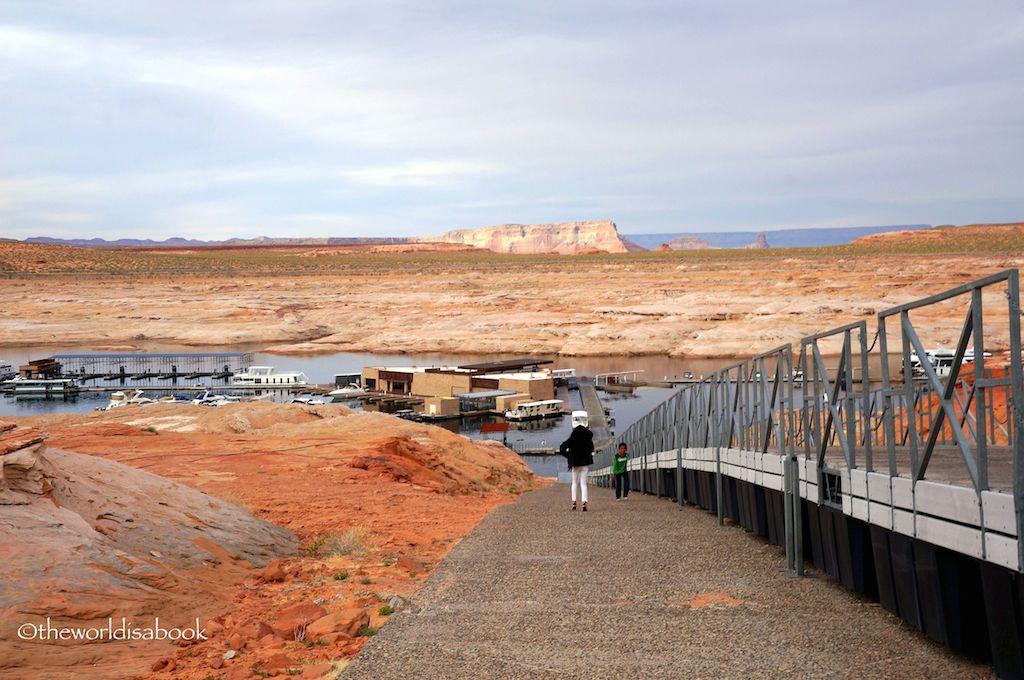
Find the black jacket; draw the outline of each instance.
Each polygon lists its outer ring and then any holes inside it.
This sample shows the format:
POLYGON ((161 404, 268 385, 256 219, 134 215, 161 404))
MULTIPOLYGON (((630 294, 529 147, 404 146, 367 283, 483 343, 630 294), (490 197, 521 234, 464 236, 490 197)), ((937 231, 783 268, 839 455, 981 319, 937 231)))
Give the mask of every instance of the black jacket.
POLYGON ((592 465, 594 461, 593 456, 593 434, 586 426, 578 425, 572 431, 568 439, 561 444, 560 449, 561 454, 567 458, 569 468, 592 465))

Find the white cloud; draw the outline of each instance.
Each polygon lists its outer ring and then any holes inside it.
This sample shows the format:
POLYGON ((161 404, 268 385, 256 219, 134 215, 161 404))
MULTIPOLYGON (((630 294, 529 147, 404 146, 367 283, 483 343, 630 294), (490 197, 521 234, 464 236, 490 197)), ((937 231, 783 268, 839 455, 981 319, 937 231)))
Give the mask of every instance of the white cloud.
POLYGON ((709 227, 764 223, 843 223, 862 214, 886 222, 1011 218, 1024 209, 1023 170, 1024 15, 1013 3, 863 3, 841 8, 810 2, 764 5, 736 2, 520 2, 503 5, 377 3, 370 5, 276 2, 204 5, 201 24, 192 19, 196 4, 123 11, 125 5, 55 3, 44 14, 27 3, 0 27, 0 75, 9 103, 0 121, 0 218, 4 225, 35 224, 51 213, 104 214, 119 229, 214 228, 218 220, 250 229, 264 224, 253 216, 320 215, 348 230, 370 221, 432 232, 440 225, 565 219, 598 213, 629 223, 709 227), (181 209, 181 222, 163 219, 181 209))
POLYGON ((347 172, 345 176, 358 183, 383 187, 428 187, 449 184, 465 177, 495 174, 496 168, 488 164, 468 162, 441 162, 427 161, 405 163, 400 165, 365 168, 347 172))

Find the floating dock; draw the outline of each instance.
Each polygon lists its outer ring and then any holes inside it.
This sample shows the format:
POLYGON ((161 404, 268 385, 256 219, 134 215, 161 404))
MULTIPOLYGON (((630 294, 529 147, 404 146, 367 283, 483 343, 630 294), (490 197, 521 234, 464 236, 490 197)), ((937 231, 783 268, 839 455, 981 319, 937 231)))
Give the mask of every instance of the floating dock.
POLYGON ((175 382, 200 379, 228 380, 237 373, 243 372, 253 364, 253 353, 137 353, 133 354, 62 354, 52 356, 49 360, 59 374, 51 377, 74 378, 80 383, 103 381, 108 382, 117 382, 119 387, 152 388, 152 385, 130 385, 131 381, 152 380, 175 382))

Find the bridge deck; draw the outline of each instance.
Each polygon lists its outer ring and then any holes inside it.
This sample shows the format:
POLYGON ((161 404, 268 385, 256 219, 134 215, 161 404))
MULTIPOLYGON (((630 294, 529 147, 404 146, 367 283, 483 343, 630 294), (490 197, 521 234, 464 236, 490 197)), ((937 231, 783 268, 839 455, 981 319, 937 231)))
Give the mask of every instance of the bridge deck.
POLYGON ((638 495, 616 503, 608 490, 591 488, 592 511, 569 513, 565 486, 530 493, 488 517, 450 553, 415 599, 422 610, 399 612, 364 649, 342 678, 582 678, 769 677, 778 676, 991 677, 991 670, 934 644, 876 605, 858 598, 827 578, 792 580, 780 571, 786 561, 781 551, 736 527, 722 529, 711 514, 638 495))

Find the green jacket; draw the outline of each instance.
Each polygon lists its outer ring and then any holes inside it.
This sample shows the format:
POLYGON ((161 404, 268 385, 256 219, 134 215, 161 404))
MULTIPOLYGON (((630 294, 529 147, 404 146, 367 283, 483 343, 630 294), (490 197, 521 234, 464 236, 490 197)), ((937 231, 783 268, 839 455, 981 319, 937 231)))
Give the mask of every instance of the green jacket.
POLYGON ((623 456, 621 457, 616 453, 613 459, 612 474, 618 474, 625 473, 626 471, 628 456, 623 456))

